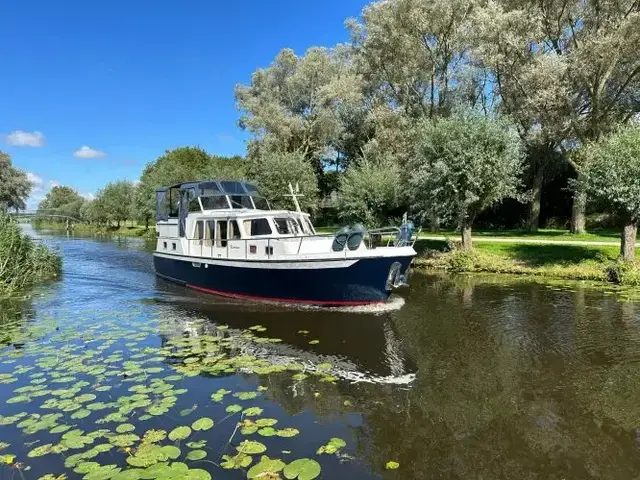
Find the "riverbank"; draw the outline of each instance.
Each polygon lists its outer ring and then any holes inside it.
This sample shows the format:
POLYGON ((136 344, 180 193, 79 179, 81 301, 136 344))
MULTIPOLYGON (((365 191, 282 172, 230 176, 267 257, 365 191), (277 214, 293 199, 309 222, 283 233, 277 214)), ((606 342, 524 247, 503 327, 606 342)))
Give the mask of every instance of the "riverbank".
POLYGON ((463 252, 458 250, 446 251, 450 244, 445 240, 428 240, 420 239, 416 244, 416 250, 420 253, 414 264, 419 268, 448 271, 458 273, 497 273, 533 276, 563 279, 588 280, 634 286, 640 285, 640 264, 623 264, 617 260, 619 247, 613 243, 609 246, 590 244, 586 242, 582 245, 577 244, 508 242, 479 242, 475 244, 473 252, 463 252))
POLYGON ((19 225, 13 221, 7 216, 0 213, 0 296, 7 296, 34 284, 57 277, 61 270, 62 261, 59 255, 35 241, 21 231, 19 225))
MULTIPOLYGON (((76 223, 73 226, 72 232, 84 235, 107 236, 143 237, 150 238, 155 236, 155 231, 153 226, 146 227, 142 225, 124 225, 119 228, 114 226, 96 225, 76 223)), ((47 222, 40 221, 34 224, 35 229, 44 229, 58 231, 66 231, 66 224, 57 222, 47 222)))

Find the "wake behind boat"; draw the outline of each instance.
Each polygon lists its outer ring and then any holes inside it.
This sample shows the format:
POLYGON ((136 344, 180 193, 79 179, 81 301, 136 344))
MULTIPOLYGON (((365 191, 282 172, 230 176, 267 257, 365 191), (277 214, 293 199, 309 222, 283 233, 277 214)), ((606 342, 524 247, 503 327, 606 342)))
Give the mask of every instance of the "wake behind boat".
POLYGON ((360 226, 342 229, 334 235, 317 234, 308 214, 301 211, 294 190, 289 188, 297 210, 271 210, 269 204, 253 185, 245 182, 208 180, 166 187, 156 190, 156 219, 157 245, 154 258, 155 273, 163 278, 200 291, 231 297, 333 306, 344 305, 359 305, 386 301, 395 287, 406 284, 411 262, 416 253, 413 247, 416 238, 411 222, 406 222, 399 228, 367 230, 360 226))

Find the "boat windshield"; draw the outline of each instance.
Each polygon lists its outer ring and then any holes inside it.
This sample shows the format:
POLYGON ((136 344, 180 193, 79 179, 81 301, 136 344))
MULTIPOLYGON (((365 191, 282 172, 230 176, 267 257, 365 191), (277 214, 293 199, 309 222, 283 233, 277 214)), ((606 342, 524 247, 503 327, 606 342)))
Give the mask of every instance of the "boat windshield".
POLYGON ((244 195, 230 195, 229 198, 234 209, 255 209, 251 201, 251 197, 244 195))
POLYGON ((298 235, 301 230, 298 222, 290 218, 279 217, 281 218, 274 218, 274 222, 279 234, 284 235, 298 235))

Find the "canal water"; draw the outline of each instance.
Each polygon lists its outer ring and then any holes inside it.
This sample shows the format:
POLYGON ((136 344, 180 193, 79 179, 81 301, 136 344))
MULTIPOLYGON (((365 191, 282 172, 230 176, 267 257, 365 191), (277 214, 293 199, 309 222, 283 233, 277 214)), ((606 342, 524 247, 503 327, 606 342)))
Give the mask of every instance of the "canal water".
POLYGON ((141 239, 100 240, 31 233, 64 256, 64 273, 59 280, 31 291, 28 299, 0 302, 0 478, 90 479, 183 478, 199 479, 290 478, 310 479, 547 478, 638 478, 640 474, 640 321, 638 304, 626 295, 578 284, 548 285, 492 278, 413 274, 410 287, 384 307, 323 309, 241 302, 204 295, 168 283, 154 277, 150 247, 141 239))

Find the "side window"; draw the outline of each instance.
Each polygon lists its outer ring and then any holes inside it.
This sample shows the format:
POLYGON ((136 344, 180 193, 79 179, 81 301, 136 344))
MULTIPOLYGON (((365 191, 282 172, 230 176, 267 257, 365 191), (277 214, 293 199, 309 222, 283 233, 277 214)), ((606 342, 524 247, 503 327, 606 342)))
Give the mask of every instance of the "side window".
POLYGON ((278 233, 284 235, 291 234, 286 218, 275 218, 274 220, 278 233))
POLYGON ((249 236, 272 235, 272 230, 270 224, 266 218, 257 218, 259 219, 244 220, 244 227, 245 231, 249 236))
POLYGON ((228 238, 231 239, 240 239, 241 237, 240 231, 236 220, 230 220, 229 223, 228 234, 228 238))
POLYGON ((218 220, 216 226, 215 232, 216 234, 215 239, 216 237, 216 247, 227 247, 227 220, 218 220))
POLYGON ((215 237, 215 222, 211 220, 207 221, 206 222, 204 236, 205 240, 206 240, 208 245, 211 245, 211 239, 212 241, 215 237))
POLYGON ((190 200, 189 205, 189 212, 201 212, 201 208, 200 206, 199 199, 197 198, 193 198, 195 199, 190 200))
POLYGON ((204 222, 202 221, 197 221, 195 227, 194 239, 198 240, 202 240, 204 235, 204 222))

